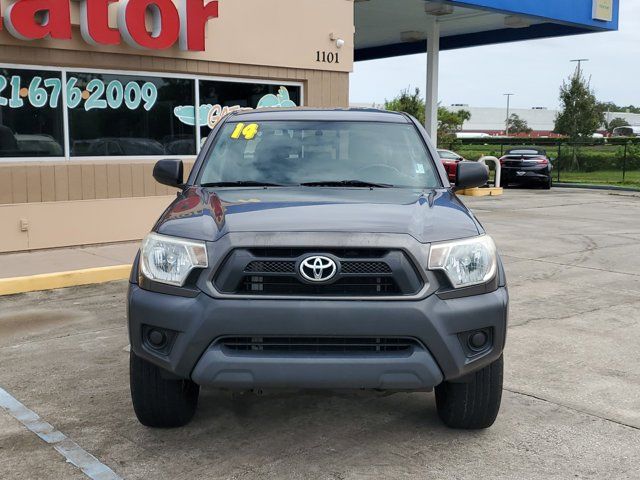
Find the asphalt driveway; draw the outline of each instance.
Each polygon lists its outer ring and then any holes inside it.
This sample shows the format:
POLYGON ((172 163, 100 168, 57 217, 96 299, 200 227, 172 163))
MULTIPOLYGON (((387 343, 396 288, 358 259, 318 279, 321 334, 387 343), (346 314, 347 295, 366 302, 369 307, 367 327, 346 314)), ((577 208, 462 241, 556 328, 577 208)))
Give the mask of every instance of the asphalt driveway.
MULTIPOLYGON (((391 395, 306 393, 237 396, 204 390, 195 420, 185 428, 167 431, 147 429, 138 424, 131 409, 128 386, 128 361, 123 282, 0 298, 0 387, 123 479, 257 478, 408 478, 497 479, 640 478, 640 195, 554 188, 546 191, 509 190, 503 197, 465 199, 497 242, 504 258, 512 300, 508 344, 505 356, 506 374, 503 407, 494 428, 479 432, 451 431, 437 420, 433 394, 421 393, 391 395)), ((21 423, 0 408, 0 479, 79 479, 88 477, 21 423)))

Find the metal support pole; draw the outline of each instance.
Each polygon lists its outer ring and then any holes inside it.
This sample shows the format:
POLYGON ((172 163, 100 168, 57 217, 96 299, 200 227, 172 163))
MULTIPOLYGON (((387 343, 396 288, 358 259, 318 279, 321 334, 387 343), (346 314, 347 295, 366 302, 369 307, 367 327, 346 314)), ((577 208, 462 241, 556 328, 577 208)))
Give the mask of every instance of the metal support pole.
POLYGON ((513 93, 506 93, 503 95, 507 97, 506 117, 505 122, 505 136, 509 136, 509 126, 510 106, 510 97, 514 95, 513 93))
POLYGON ((626 170, 627 157, 628 149, 628 143, 625 143, 624 148, 623 167, 622 176, 622 180, 623 184, 625 182, 626 170))
POLYGON ((561 147, 561 142, 558 143, 557 163, 557 181, 560 182, 560 165, 561 147))
POLYGON ((427 79, 425 109, 425 127, 433 142, 437 144, 438 113, 438 87, 439 65, 440 37, 440 27, 435 16, 428 16, 427 35, 427 79))

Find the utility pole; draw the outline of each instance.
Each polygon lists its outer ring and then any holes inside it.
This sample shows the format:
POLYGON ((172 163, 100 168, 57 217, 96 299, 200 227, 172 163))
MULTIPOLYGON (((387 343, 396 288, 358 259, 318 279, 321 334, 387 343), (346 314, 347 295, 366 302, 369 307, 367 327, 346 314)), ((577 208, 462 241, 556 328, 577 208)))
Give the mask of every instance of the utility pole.
POLYGON ((586 58, 583 58, 579 59, 574 59, 569 61, 572 62, 577 63, 576 76, 579 77, 580 77, 581 69, 581 63, 589 61, 590 60, 586 58))
POLYGON ((510 97, 514 95, 516 95, 512 93, 504 93, 506 94, 502 94, 507 97, 506 117, 505 124, 505 135, 508 136, 509 134, 509 126, 510 106, 510 97))

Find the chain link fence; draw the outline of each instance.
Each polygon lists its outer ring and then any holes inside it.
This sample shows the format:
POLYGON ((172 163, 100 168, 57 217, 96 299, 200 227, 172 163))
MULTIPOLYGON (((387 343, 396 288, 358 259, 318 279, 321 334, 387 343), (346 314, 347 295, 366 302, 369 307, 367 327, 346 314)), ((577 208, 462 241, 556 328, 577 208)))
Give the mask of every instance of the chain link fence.
POLYGON ((470 160, 476 160, 485 155, 500 157, 510 149, 526 146, 533 146, 545 149, 553 167, 553 178, 556 183, 573 183, 595 185, 607 185, 631 188, 640 190, 640 139, 619 138, 597 139, 574 143, 559 139, 524 139, 459 139, 449 144, 439 147, 449 149, 470 160))

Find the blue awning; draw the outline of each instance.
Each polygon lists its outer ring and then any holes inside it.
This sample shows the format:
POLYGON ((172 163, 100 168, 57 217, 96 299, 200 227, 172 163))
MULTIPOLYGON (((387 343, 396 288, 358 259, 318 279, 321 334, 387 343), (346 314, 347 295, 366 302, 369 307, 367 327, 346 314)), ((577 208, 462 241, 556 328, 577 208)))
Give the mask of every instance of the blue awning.
POLYGON ((441 35, 440 48, 444 50, 524 40, 573 35, 603 31, 613 31, 618 29, 619 0, 450 0, 436 1, 414 0, 356 0, 355 7, 356 38, 355 45, 355 60, 365 60, 426 52, 426 9, 438 14, 441 35))

